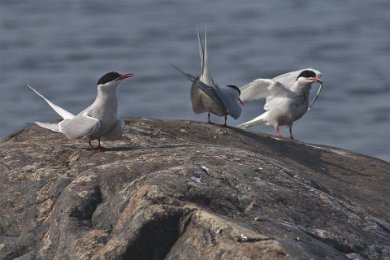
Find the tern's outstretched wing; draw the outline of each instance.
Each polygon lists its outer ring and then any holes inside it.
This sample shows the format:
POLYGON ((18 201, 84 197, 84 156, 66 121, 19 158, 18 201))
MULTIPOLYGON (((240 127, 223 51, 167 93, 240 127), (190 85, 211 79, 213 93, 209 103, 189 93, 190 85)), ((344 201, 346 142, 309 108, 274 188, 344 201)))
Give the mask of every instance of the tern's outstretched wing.
POLYGON ((317 74, 315 75, 318 77, 322 76, 321 75, 321 72, 317 70, 310 68, 304 68, 306 69, 302 69, 290 72, 274 77, 272 80, 280 82, 283 85, 288 89, 292 87, 300 73, 305 70, 310 70, 317 74))
POLYGON ((75 139, 84 138, 90 136, 97 131, 100 127, 100 122, 98 119, 84 115, 78 115, 72 119, 66 119, 60 122, 59 124, 59 128, 60 132, 64 133, 67 137, 71 139, 75 139))
POLYGON ((248 102, 256 100, 273 96, 282 95, 286 94, 288 91, 283 85, 276 81, 269 79, 257 79, 245 85, 240 88, 241 92, 240 99, 244 102, 248 102))
POLYGON ((54 111, 64 119, 71 119, 76 116, 75 115, 58 106, 54 104, 42 95, 28 84, 27 85, 27 86, 43 99, 47 102, 54 111))

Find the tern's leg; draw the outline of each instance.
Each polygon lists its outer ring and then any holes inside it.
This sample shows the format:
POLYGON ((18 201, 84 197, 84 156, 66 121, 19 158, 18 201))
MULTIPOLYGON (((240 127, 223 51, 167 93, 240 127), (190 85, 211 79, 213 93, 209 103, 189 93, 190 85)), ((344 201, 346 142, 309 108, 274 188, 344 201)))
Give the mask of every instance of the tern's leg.
POLYGON ((225 121, 223 126, 227 127, 227 115, 225 115, 224 118, 225 121))
POLYGON ((273 128, 275 129, 275 130, 278 135, 279 138, 283 138, 283 137, 279 129, 279 126, 277 126, 273 128))
POLYGON ((96 139, 98 140, 98 146, 96 148, 101 151, 105 151, 107 149, 103 147, 102 147, 100 143, 100 138, 96 139))
POLYGON ((88 138, 88 143, 90 146, 92 151, 93 150, 96 148, 92 145, 92 141, 89 139, 88 138))
POLYGON ((294 138, 292 132, 292 124, 289 125, 289 132, 291 141, 292 140, 294 140, 294 138))
POLYGON ((97 146, 93 146, 92 144, 92 140, 89 139, 88 142, 91 148, 91 150, 98 151, 104 151, 105 149, 105 148, 101 146, 100 142, 100 138, 98 139, 96 140, 98 140, 98 144, 97 146))
POLYGON ((211 117, 209 112, 208 114, 208 123, 211 124, 211 122, 210 117, 211 117))

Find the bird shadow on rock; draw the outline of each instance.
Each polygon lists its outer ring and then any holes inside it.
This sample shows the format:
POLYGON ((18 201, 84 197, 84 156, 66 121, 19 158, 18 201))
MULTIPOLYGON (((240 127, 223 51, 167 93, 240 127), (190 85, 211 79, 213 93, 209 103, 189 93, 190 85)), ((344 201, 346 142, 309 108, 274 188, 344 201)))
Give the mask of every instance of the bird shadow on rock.
POLYGON ((106 149, 102 152, 114 152, 129 151, 142 150, 153 149, 164 148, 162 149, 169 148, 188 147, 194 146, 190 144, 162 144, 164 145, 159 145, 141 146, 123 146, 104 148, 106 149))
POLYGON ((101 152, 115 152, 128 151, 137 150, 140 148, 136 146, 120 146, 118 147, 112 147, 106 148, 101 152))
POLYGON ((283 158, 290 159, 300 164, 302 164, 315 171, 320 172, 326 173, 326 166, 322 160, 323 153, 320 149, 315 149, 304 143, 298 140, 281 139, 277 137, 271 135, 265 134, 261 132, 257 133, 247 131, 233 127, 229 128, 240 135, 259 141, 260 142, 254 142, 258 145, 267 147, 266 151, 267 150, 279 154, 283 158))
MULTIPOLYGON (((343 160, 338 160, 338 156, 331 152, 331 148, 326 149, 326 146, 315 148, 310 144, 297 140, 282 140, 272 137, 263 142, 263 143, 267 145, 269 149, 279 154, 283 157, 290 159, 309 168, 315 172, 319 173, 340 181, 345 180, 335 172, 343 172, 343 176, 347 175, 363 177, 362 176, 368 177, 369 175, 358 171, 348 163, 348 157, 343 157, 343 160)), ((314 146, 320 146, 319 144, 314 146)))

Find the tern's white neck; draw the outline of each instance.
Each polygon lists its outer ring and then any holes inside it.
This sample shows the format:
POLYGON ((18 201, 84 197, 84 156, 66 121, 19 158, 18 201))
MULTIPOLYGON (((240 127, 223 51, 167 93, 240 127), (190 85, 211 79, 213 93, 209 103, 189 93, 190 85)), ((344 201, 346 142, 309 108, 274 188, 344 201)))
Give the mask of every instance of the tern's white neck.
POLYGON ((307 82, 301 82, 297 81, 293 86, 291 89, 292 92, 295 93, 300 103, 304 104, 308 104, 309 100, 309 96, 311 87, 311 83, 307 82))
POLYGON ((97 98, 108 98, 115 97, 116 99, 116 87, 108 88, 103 88, 99 86, 98 85, 97 92, 97 98))
POLYGON ((116 88, 108 89, 102 89, 98 88, 98 91, 95 103, 98 107, 99 105, 103 111, 109 111, 114 112, 116 113, 118 105, 116 92, 116 88))
POLYGON ((305 94, 308 95, 310 91, 312 82, 304 82, 296 81, 290 90, 296 94, 299 95, 305 94))
POLYGON ((118 105, 116 93, 116 86, 106 84, 102 84, 97 86, 97 95, 95 100, 87 109, 82 112, 101 121, 106 123, 111 121, 111 123, 115 121, 117 117, 117 111, 118 105))
POLYGON ((99 108, 105 110, 107 109, 111 111, 116 111, 117 107, 118 107, 118 103, 116 95, 116 87, 106 87, 98 86, 97 91, 97 95, 95 101, 95 106, 101 107, 99 108))

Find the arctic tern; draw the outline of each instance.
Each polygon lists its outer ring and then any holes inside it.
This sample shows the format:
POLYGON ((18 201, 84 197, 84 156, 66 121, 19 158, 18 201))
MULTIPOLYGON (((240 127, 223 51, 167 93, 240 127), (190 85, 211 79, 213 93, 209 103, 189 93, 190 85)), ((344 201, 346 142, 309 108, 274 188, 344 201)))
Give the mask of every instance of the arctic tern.
POLYGON ((108 72, 99 79, 97 83, 97 96, 94 102, 87 108, 76 115, 73 114, 54 104, 29 85, 26 85, 47 102, 56 113, 61 116, 63 120, 57 123, 46 123, 34 121, 37 125, 55 132, 64 133, 68 138, 73 139, 85 138, 88 142, 92 150, 104 150, 100 143, 100 139, 115 140, 121 137, 125 126, 124 120, 118 119, 117 116, 117 109, 118 105, 116 91, 118 84, 125 79, 133 76, 132 73, 119 74, 118 72, 108 72), (95 146, 92 145, 92 140, 97 140, 99 145, 95 146))
POLYGON ((184 72, 175 66, 175 68, 192 82, 190 94, 193 112, 197 114, 207 112, 208 114, 208 123, 211 123, 210 118, 210 113, 220 116, 224 116, 225 120, 224 126, 226 127, 227 115, 229 115, 236 119, 241 115, 241 108, 239 104, 241 102, 240 97, 241 91, 236 85, 228 85, 220 88, 213 80, 207 66, 208 59, 207 48, 207 37, 205 32, 204 41, 204 46, 198 30, 197 35, 198 35, 199 49, 201 61, 201 71, 200 76, 196 77, 190 74, 184 72))
POLYGON ((266 102, 264 106, 265 112, 259 116, 247 122, 241 124, 236 127, 247 129, 246 128, 256 125, 264 124, 273 126, 276 132, 281 139, 283 137, 278 127, 285 125, 289 126, 290 139, 294 139, 292 132, 292 128, 293 122, 299 119, 305 114, 309 107, 309 95, 312 83, 316 82, 320 83, 322 88, 323 81, 320 79, 321 74, 318 70, 307 68, 283 74, 271 79, 257 79, 244 86, 240 87, 241 93, 241 100, 244 102, 248 102, 261 99, 266 97, 266 102))

